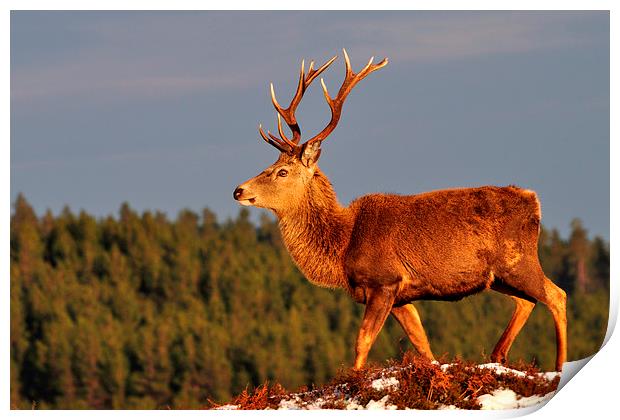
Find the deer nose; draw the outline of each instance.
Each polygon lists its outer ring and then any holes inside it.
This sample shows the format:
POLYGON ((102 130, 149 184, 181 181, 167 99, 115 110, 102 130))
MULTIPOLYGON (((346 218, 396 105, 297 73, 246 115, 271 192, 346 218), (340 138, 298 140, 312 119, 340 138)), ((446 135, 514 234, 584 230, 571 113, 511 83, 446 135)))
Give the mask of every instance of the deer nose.
POLYGON ((233 195, 233 196, 235 200, 239 200, 239 199, 242 194, 244 190, 242 188, 238 187, 234 190, 233 195))

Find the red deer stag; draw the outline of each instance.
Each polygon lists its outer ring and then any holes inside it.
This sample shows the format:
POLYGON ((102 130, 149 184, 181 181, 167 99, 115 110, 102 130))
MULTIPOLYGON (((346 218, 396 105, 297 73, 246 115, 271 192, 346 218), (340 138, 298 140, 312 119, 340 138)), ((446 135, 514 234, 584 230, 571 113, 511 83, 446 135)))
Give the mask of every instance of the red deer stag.
POLYGON ((548 307, 554 318, 557 348, 556 369, 561 370, 567 351, 566 293, 546 277, 539 263, 537 247, 541 215, 540 205, 535 192, 511 186, 450 189, 414 195, 372 194, 355 199, 347 208, 340 205, 330 182, 317 165, 322 143, 338 124, 345 99, 355 85, 371 73, 385 66, 387 59, 373 65, 373 59, 357 74, 352 71, 347 53, 343 50, 346 68, 344 83, 335 97, 331 97, 322 79, 323 94, 331 110, 331 120, 321 132, 300 145, 301 132, 295 116, 295 111, 308 87, 337 57, 333 58, 316 70, 311 62, 306 75, 303 60, 296 93, 287 109, 278 103, 271 84, 271 98, 277 113, 279 137, 259 129, 262 138, 281 152, 276 162, 235 189, 233 196, 240 204, 268 208, 276 214, 284 242, 294 261, 309 281, 320 286, 346 289, 355 301, 366 305, 356 344, 355 369, 365 365, 368 353, 390 312, 401 325, 419 353, 434 360, 418 311, 411 302, 418 299, 457 300, 486 289, 492 289, 510 296, 516 304, 511 320, 492 353, 493 361, 505 362, 510 347, 529 316, 536 302, 540 301, 548 307), (283 118, 293 134, 289 139, 281 128, 283 118))

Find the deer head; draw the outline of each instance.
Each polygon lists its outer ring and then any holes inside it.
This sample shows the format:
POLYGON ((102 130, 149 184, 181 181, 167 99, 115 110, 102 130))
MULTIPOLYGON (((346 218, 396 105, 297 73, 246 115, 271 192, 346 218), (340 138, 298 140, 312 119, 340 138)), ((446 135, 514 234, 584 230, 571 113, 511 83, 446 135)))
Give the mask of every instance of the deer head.
POLYGON ((377 64, 373 64, 374 56, 359 73, 353 73, 347 52, 343 49, 346 68, 345 79, 335 98, 331 97, 323 80, 321 82, 324 95, 331 111, 331 118, 325 129, 300 145, 301 131, 296 119, 295 112, 304 94, 311 83, 316 78, 336 60, 336 55, 317 70, 313 68, 314 62, 310 63, 307 75, 302 59, 299 81, 295 94, 288 108, 281 107, 276 98, 273 84, 271 84, 271 100, 277 112, 278 137, 269 132, 265 133, 259 124, 259 133, 265 141, 280 151, 280 155, 276 162, 257 175, 236 188, 232 196, 241 204, 267 208, 279 214, 285 211, 303 204, 312 181, 318 170, 317 162, 321 153, 321 143, 336 127, 340 119, 343 104, 347 96, 354 86, 372 72, 383 67, 389 62, 386 58, 377 64), (290 138, 285 135, 282 125, 283 118, 292 133, 290 138))

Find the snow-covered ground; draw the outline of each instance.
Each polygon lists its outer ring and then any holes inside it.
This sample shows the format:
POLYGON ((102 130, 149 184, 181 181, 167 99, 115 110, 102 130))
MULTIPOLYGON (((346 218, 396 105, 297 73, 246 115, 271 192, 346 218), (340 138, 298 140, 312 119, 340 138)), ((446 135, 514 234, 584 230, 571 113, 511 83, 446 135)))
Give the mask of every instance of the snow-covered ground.
MULTIPOLYGON (((556 391, 543 395, 535 395, 527 397, 521 396, 510 389, 499 388, 490 393, 477 396, 476 399, 483 410, 511 409, 528 407, 543 403, 553 397, 556 391)), ((371 400, 364 405, 360 404, 359 400, 354 396, 344 399, 343 407, 348 410, 392 410, 397 409, 396 405, 390 403, 389 391, 397 389, 400 385, 398 379, 394 375, 394 368, 387 368, 382 371, 378 377, 370 382, 370 386, 376 391, 386 391, 386 395, 377 400, 371 400)), ((291 394, 280 400, 277 409, 282 410, 309 410, 331 408, 330 404, 337 400, 342 402, 342 397, 349 394, 346 383, 335 388, 331 396, 322 396, 315 399, 307 398, 309 393, 303 393, 291 394)), ((479 368, 491 370, 500 375, 511 374, 521 377, 533 379, 533 377, 521 371, 508 368, 497 363, 488 363, 476 366, 479 368)), ((555 372, 543 372, 536 374, 548 381, 555 379, 561 373, 555 372)), ((438 409, 451 410, 459 410, 453 405, 443 405, 438 409)), ((227 410, 234 410, 239 407, 232 405, 226 405, 217 408, 227 410)), ((452 364, 445 364, 440 366, 443 372, 447 370, 452 364)))
POLYGON ((542 403, 550 399, 555 393, 555 391, 543 396, 519 397, 514 391, 507 389, 497 389, 491 394, 485 394, 477 397, 478 402, 481 404, 483 410, 505 409, 524 408, 542 403))

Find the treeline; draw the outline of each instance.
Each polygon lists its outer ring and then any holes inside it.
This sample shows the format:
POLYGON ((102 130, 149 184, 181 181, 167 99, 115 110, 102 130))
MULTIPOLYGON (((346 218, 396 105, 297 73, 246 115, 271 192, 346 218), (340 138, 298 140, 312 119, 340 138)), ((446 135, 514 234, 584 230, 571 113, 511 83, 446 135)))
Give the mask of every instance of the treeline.
MULTIPOLYGON (((207 208, 200 215, 186 209, 171 221, 162 212, 137 213, 124 203, 117 217, 97 219, 84 212, 75 215, 67 208, 57 215, 47 212, 39 218, 21 194, 13 205, 10 240, 11 404, 13 408, 189 408, 205 406, 209 400, 223 401, 267 380, 276 380, 288 389, 327 382, 340 367, 351 365, 354 355, 354 343, 363 310, 342 291, 321 289, 306 282, 292 262, 281 241, 276 223, 265 215, 256 227, 243 209, 236 219, 219 223, 207 208)), ((591 239, 577 220, 568 239, 561 238, 557 231, 542 230, 540 252, 545 272, 569 293, 569 360, 592 355, 600 346, 606 330, 609 298, 609 246, 601 238, 591 239)), ((435 354, 480 360, 490 352, 511 317, 512 301, 492 291, 455 303, 419 301, 418 306, 435 354)), ((511 359, 536 360, 543 368, 552 369, 555 356, 555 340, 551 315, 538 305, 510 353, 511 359)), ((379 361, 397 357, 411 346, 397 323, 390 319, 372 350, 370 360, 379 361)))

